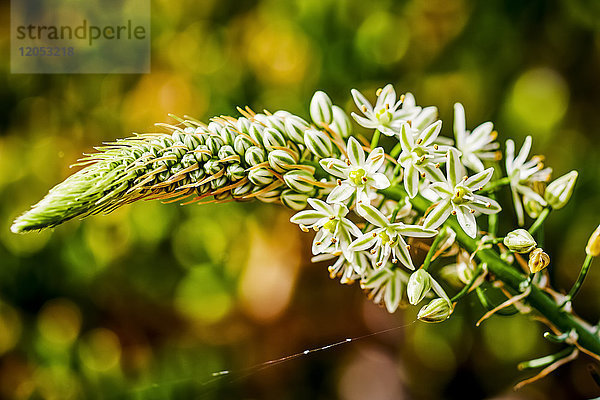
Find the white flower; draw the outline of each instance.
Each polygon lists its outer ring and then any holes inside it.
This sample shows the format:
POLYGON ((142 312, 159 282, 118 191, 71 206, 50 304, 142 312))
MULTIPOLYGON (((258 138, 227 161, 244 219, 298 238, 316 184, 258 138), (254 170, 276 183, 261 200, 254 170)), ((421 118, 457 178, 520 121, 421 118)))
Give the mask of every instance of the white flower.
POLYGON ((393 313, 398 307, 402 297, 404 288, 409 278, 407 273, 399 268, 391 268, 385 267, 374 270, 369 268, 361 281, 361 288, 369 292, 367 296, 377 304, 384 303, 388 312, 393 313))
POLYGON ((380 267, 388 262, 390 255, 393 255, 392 263, 396 263, 399 260, 403 265, 412 270, 415 269, 410 255, 409 248, 402 236, 417 237, 430 237, 436 235, 437 231, 433 229, 429 229, 416 225, 407 225, 401 222, 392 223, 377 209, 369 205, 359 204, 357 208, 358 213, 377 228, 360 236, 350 244, 349 250, 355 251, 371 249, 371 253, 377 255, 376 266, 380 267))
POLYGON ((427 216, 424 223, 424 227, 435 228, 441 225, 451 214, 456 215, 459 223, 462 228, 470 237, 475 238, 477 234, 477 226, 474 212, 480 212, 486 214, 498 213, 502 209, 497 202, 489 198, 473 193, 482 188, 492 177, 494 169, 489 168, 468 178, 464 167, 460 162, 458 149, 450 148, 447 155, 447 178, 439 182, 433 182, 429 187, 440 196, 440 200, 427 216))
POLYGON ((365 153, 360 144, 354 137, 350 137, 347 144, 347 154, 348 158, 346 162, 340 160, 335 158, 327 158, 320 161, 320 164, 324 170, 334 176, 341 178, 337 180, 338 185, 331 191, 326 200, 329 203, 335 203, 344 202, 356 193, 356 198, 358 203, 363 202, 369 203, 369 193, 375 189, 384 189, 390 186, 389 179, 382 173, 377 172, 381 167, 385 160, 385 154, 383 148, 379 147, 373 150, 365 160, 365 153))
POLYGON ((443 180, 443 175, 439 168, 439 163, 445 161, 445 152, 448 146, 443 146, 443 148, 434 143, 441 129, 442 122, 438 121, 425 129, 415 139, 407 122, 402 124, 400 134, 400 142, 402 149, 398 161, 404 169, 404 187, 410 198, 414 198, 418 192, 420 177, 426 177, 433 181, 443 180))
MULTIPOLYGON (((411 120, 417 117, 421 111, 421 107, 416 106, 414 96, 409 93, 402 97, 396 103, 396 93, 392 85, 388 84, 383 89, 379 89, 377 93, 378 97, 374 108, 371 104, 359 91, 353 88, 351 92, 357 106, 366 117, 362 117, 353 112, 351 116, 363 127, 371 129, 377 129, 384 134, 388 136, 394 136, 399 132, 400 124, 405 121, 411 120)), ((426 114, 423 119, 429 118, 426 114)))
MULTIPOLYGON (((356 280, 361 278, 371 263, 368 253, 363 251, 347 251, 338 256, 334 264, 331 265, 327 268, 330 274, 330 278, 340 277, 340 282, 343 284, 351 284, 356 280)), ((324 254, 312 258, 312 262, 317 262, 334 259, 337 253, 336 254, 324 254)), ((325 250, 326 253, 329 251, 325 250)))
POLYGON ((474 171, 479 172, 484 171, 484 166, 481 160, 498 160, 499 152, 498 154, 499 143, 493 141, 497 139, 497 132, 493 130, 493 124, 490 122, 483 123, 470 132, 466 130, 465 115, 464 108, 461 103, 454 104, 454 133, 456 140, 456 146, 462 154, 462 161, 464 165, 474 171))
POLYGON ((351 257, 347 249, 352 240, 352 236, 359 237, 362 233, 355 224, 345 217, 348 213, 348 208, 342 204, 336 204, 330 205, 318 199, 310 198, 308 202, 314 210, 307 210, 296 213, 290 220, 293 223, 299 224, 302 230, 306 231, 311 228, 317 231, 313 241, 312 250, 313 254, 346 252, 351 257))
POLYGON ((515 145, 514 141, 510 139, 506 141, 506 167, 507 175, 510 180, 510 184, 514 205, 517 216, 519 226, 524 226, 524 217, 523 206, 520 195, 526 196, 530 199, 534 200, 542 206, 546 206, 547 204, 543 197, 534 191, 530 186, 537 182, 547 182, 550 178, 552 168, 544 168, 542 163, 543 158, 539 156, 534 156, 530 161, 526 161, 532 146, 532 140, 531 136, 527 136, 517 156, 515 158, 515 145))

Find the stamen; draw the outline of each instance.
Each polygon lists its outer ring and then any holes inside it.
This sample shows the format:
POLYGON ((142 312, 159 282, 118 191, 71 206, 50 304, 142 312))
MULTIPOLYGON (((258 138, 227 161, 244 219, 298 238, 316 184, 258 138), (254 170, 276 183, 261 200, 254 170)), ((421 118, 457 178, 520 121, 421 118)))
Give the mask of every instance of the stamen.
POLYGON ((454 210, 452 210, 451 214, 455 216, 457 215, 457 212, 454 210))
POLYGON ((373 237, 377 237, 377 233, 373 232, 372 235, 373 237))
POLYGON ((438 150, 439 148, 440 147, 436 144, 433 145, 433 146, 435 150, 438 150))
POLYGON ((475 212, 475 210, 473 209, 469 209, 469 212, 472 214, 476 213, 475 212))
POLYGON ((306 233, 310 231, 309 230, 305 225, 301 224, 299 226, 302 231, 306 233))
POLYGON ((386 103, 385 105, 385 109, 388 110, 389 110, 390 106, 390 105, 386 103))
POLYGON ((395 264, 399 261, 395 258, 393 258, 392 261, 393 264, 395 264))
POLYGON ((340 185, 341 187, 342 183, 341 179, 337 179, 337 180, 336 182, 339 187, 340 185))
POLYGON ((440 163, 436 163, 435 166, 435 168, 439 169, 440 167, 440 163))
POLYGON ((403 93, 400 97, 400 102, 403 103, 404 102, 405 96, 403 93))
POLYGON ((333 244, 337 243, 338 240, 334 237, 331 238, 331 243, 333 244))
POLYGON ((376 250, 375 249, 371 249, 370 252, 370 254, 375 255, 376 254, 376 250))
POLYGON ((408 251, 409 250, 411 249, 411 246, 407 244, 405 247, 408 251))
POLYGON ((367 112, 367 108, 364 104, 361 108, 361 109, 363 112, 363 113, 367 112))
POLYGON ((424 142, 423 141, 421 138, 419 138, 416 143, 418 145, 419 145, 424 142))
POLYGON ((376 91, 376 95, 379 96, 380 96, 382 92, 382 88, 378 88, 376 91))

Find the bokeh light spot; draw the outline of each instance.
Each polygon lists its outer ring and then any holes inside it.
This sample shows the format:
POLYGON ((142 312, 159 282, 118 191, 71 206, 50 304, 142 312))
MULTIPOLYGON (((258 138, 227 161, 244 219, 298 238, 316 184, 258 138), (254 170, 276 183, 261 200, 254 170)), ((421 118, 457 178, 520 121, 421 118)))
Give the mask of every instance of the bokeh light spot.
POLYGON ((87 333, 79 345, 79 356, 84 365, 91 370, 101 372, 107 371, 115 367, 119 363, 121 355, 121 347, 120 342, 116 334, 111 330, 104 328, 97 328, 87 333))
POLYGON ((78 307, 72 301, 65 299, 55 299, 47 302, 42 308, 38 316, 38 327, 41 335, 49 342, 53 344, 65 346, 71 344, 78 336, 81 328, 82 320, 82 316, 78 307))

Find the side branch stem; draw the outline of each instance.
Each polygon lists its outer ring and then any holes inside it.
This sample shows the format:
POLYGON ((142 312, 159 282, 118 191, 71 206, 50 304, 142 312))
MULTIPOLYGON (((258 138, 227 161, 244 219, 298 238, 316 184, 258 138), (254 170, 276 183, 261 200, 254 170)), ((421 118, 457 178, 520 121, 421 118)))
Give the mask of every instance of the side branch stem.
MULTIPOLYGON (((561 308, 561 304, 559 304, 547 294, 535 285, 531 285, 531 291, 527 298, 528 303, 556 327, 560 332, 567 332, 574 330, 577 334, 578 338, 577 342, 579 346, 595 355, 600 357, 600 337, 594 333, 592 326, 588 323, 561 308)), ((511 265, 507 263, 492 249, 481 249, 475 254, 479 261, 487 264, 489 272, 517 293, 521 293, 521 289, 527 283, 527 278, 511 265)), ((444 225, 449 227, 456 232, 456 240, 461 244, 463 248, 472 253, 478 248, 477 241, 469 237, 462 229, 453 216, 447 220, 444 225)), ((406 195, 402 187, 394 186, 380 192, 390 199, 401 201, 406 195)), ((431 203, 420 195, 411 200, 413 207, 421 212, 425 212, 430 207, 431 203)))

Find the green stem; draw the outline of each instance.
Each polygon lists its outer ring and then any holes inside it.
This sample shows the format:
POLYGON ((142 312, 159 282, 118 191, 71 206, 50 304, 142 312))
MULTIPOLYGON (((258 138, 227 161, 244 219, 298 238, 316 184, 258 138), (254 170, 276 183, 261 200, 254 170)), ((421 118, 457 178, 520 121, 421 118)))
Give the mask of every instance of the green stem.
POLYGON ((438 234, 435 238, 427 254, 421 269, 427 270, 430 265, 431 262, 437 248, 444 238, 444 237, 446 233, 446 229, 445 227, 440 230, 438 234))
POLYGON ((545 220, 548 216, 551 210, 551 207, 547 207, 542 210, 542 211, 538 217, 529 229, 529 233, 533 236, 536 232, 537 230, 541 228, 545 220))
POLYGON ((509 177, 505 177, 491 182, 486 185, 486 187, 479 191, 478 190, 478 194, 482 194, 494 192, 500 188, 501 187, 510 184, 510 179, 509 177))
POLYGON ((553 363, 558 360, 562 359, 572 354, 573 351, 575 350, 574 347, 568 347, 557 353, 536 359, 520 363, 518 366, 518 370, 537 368, 545 367, 553 363))
POLYGON ((461 291, 451 298, 451 302, 453 303, 457 301, 469 292, 474 283, 481 274, 483 271, 483 264, 480 264, 474 272, 473 276, 461 291))
POLYGON ((594 257, 588 254, 585 259, 579 274, 577 280, 569 292, 566 298, 561 307, 563 307, 575 297, 582 285, 582 284, 586 277, 594 257))
POLYGON ((377 128, 374 133, 372 138, 370 146, 372 150, 378 146, 380 136, 380 132, 377 128))
POLYGON ((400 210, 404 204, 404 202, 401 202, 399 201, 394 209, 390 218, 390 222, 393 223, 395 222, 397 215, 400 210))
MULTIPOLYGON (((532 285, 531 292, 527 298, 528 303, 563 333, 574 329, 578 336, 578 344, 583 348, 594 354, 600 355, 600 337, 594 334, 592 326, 576 316, 561 309, 561 306, 543 291, 536 286, 532 285)), ((519 294, 523 284, 528 279, 511 265, 507 263, 492 249, 481 249, 476 253, 476 257, 479 261, 487 264, 489 272, 497 279, 519 294)), ((455 217, 451 217, 444 224, 456 232, 456 239, 464 249, 472 253, 477 250, 478 244, 476 240, 471 238, 462 230, 455 217)), ((396 186, 380 191, 388 198, 398 201, 407 195, 401 187, 396 186)), ((430 207, 431 203, 420 195, 410 201, 415 209, 423 213, 430 207)))
POLYGON ((399 143, 394 146, 395 147, 391 150, 390 155, 391 157, 395 159, 398 157, 402 150, 401 144, 399 143))
MULTIPOLYGON (((493 214, 489 214, 488 217, 488 231, 490 235, 495 236, 497 235, 498 227, 498 215, 499 214, 495 213, 493 214)), ((491 199, 496 200, 496 197, 494 193, 491 193, 489 196, 491 199)))

